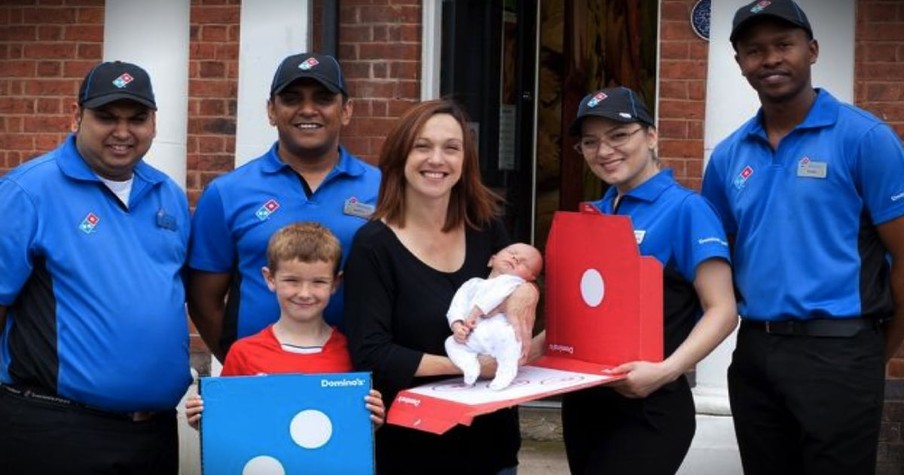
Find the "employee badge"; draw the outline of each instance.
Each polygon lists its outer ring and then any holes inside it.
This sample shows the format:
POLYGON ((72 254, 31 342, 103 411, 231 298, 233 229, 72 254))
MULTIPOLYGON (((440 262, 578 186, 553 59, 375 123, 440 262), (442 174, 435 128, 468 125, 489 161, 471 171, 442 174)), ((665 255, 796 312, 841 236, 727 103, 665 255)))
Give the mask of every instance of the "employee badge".
POLYGON ((354 216, 365 218, 369 218, 375 210, 375 206, 364 202, 359 201, 356 197, 349 197, 344 203, 343 210, 344 214, 354 216))
POLYGON ((160 209, 156 215, 156 224, 158 227, 170 230, 175 231, 177 227, 177 223, 176 218, 172 215, 168 214, 164 209, 160 209))
POLYGON ((816 178, 826 178, 827 174, 827 162, 814 161, 805 155, 798 163, 797 170, 797 177, 816 178))

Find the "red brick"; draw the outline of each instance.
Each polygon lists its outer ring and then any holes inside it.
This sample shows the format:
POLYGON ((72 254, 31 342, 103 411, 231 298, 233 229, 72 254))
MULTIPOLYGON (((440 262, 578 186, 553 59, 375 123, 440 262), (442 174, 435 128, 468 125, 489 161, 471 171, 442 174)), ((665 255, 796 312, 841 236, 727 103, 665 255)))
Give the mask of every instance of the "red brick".
POLYGON ((59 25, 39 25, 37 29, 37 37, 38 41, 59 41, 64 39, 63 34, 64 28, 59 25))
POLYGON ((227 25, 212 25, 205 25, 200 28, 200 33, 199 38, 201 41, 216 42, 224 42, 228 40, 228 32, 229 30, 227 25))
POLYGON ((696 158, 701 159, 703 155, 703 143, 699 140, 666 140, 659 143, 659 151, 662 157, 675 158, 696 158))
POLYGON ((77 22, 76 13, 77 9, 69 8, 39 8, 24 8, 23 13, 25 23, 36 24, 72 24, 77 22))
POLYGON ((707 66, 705 61, 694 60, 682 61, 670 61, 662 60, 660 67, 660 75, 661 79, 705 79, 707 66))
POLYGON ((33 25, 12 26, 8 24, 0 27, 0 38, 4 38, 3 42, 26 41, 32 41, 37 39, 37 28, 33 25))
POLYGON ((40 78, 55 77, 61 77, 63 67, 61 62, 57 61, 39 61, 36 65, 36 76, 40 78))
POLYGON ((104 23, 105 17, 103 5, 104 5, 104 0, 99 0, 92 3, 100 6, 92 7, 81 7, 77 9, 77 18, 76 23, 81 24, 92 24, 103 25, 104 23))
POLYGON ((879 2, 859 2, 857 9, 857 20, 867 23, 880 23, 893 21, 897 18, 898 4, 890 2, 885 3, 879 2))
POLYGON ((196 6, 191 7, 190 19, 192 23, 201 24, 238 24, 240 16, 240 9, 234 6, 208 6, 206 5, 202 7, 196 6))
POLYGON ((679 80, 670 80, 662 79, 660 82, 659 96, 663 99, 681 99, 683 100, 688 98, 688 85, 687 81, 679 80))
POLYGON ((63 101, 58 98, 38 97, 36 101, 35 106, 35 112, 39 114, 62 114, 67 111, 63 111, 63 101))
POLYGON ((374 40, 374 33, 372 27, 369 25, 344 25, 341 32, 343 41, 354 42, 356 43, 361 42, 368 42, 374 40))
POLYGON ((662 40, 672 41, 675 40, 686 40, 699 39, 693 31, 688 21, 669 21, 663 20, 661 23, 661 28, 660 32, 662 40))
POLYGON ((104 29, 102 25, 86 25, 82 24, 75 27, 67 27, 63 33, 63 38, 67 41, 92 41, 99 42, 103 41, 104 29))
POLYGON ((658 132, 661 141, 666 138, 677 139, 684 139, 688 138, 688 127, 687 125, 688 121, 682 119, 674 120, 660 118, 658 125, 658 132))
POLYGON ((688 120, 703 120, 705 113, 705 106, 703 102, 697 101, 664 100, 660 100, 659 109, 659 114, 660 118, 672 118, 688 120))
POLYGON ((54 116, 48 115, 46 116, 28 116, 23 118, 23 124, 26 130, 33 132, 54 132, 58 133, 70 130, 71 124, 71 118, 67 116, 54 116))
POLYGON ((18 59, 13 61, 5 61, 0 64, 0 74, 4 77, 16 77, 25 78, 34 77, 35 73, 35 62, 26 60, 19 61, 18 59))

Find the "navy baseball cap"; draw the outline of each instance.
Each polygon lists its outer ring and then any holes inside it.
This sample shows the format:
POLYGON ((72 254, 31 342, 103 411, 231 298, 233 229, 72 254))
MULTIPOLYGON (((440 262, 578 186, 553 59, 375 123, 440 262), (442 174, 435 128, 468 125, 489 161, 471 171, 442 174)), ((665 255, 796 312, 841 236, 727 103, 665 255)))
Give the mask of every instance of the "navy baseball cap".
POLYGON ((333 93, 341 93, 347 97, 344 75, 337 60, 330 55, 311 53, 301 53, 285 57, 279 66, 274 76, 271 86, 271 96, 279 93, 288 85, 298 79, 307 78, 316 80, 333 93))
POLYGON ((155 110, 157 108, 150 78, 147 72, 135 64, 119 61, 97 63, 86 75, 81 85, 78 98, 79 105, 89 109, 94 109, 115 101, 125 99, 134 101, 155 110))
POLYGON ((615 87, 600 90, 589 94, 581 100, 576 118, 571 125, 569 130, 572 136, 579 136, 581 132, 581 126, 583 119, 589 116, 596 116, 626 123, 638 122, 650 126, 654 126, 652 117, 643 100, 632 90, 626 87, 615 87))
POLYGON ((792 0, 756 0, 736 10, 730 35, 730 42, 734 46, 740 33, 748 26, 759 19, 770 17, 779 19, 805 30, 809 38, 813 38, 813 32, 807 17, 803 10, 792 0))

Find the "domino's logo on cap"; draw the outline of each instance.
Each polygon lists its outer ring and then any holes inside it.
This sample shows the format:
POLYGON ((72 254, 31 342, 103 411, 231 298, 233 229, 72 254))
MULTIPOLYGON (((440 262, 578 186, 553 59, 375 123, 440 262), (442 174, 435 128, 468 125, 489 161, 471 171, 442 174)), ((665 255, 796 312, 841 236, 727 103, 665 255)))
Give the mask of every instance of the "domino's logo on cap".
POLYGON ((299 69, 307 71, 318 65, 319 63, 316 58, 312 57, 311 57, 299 64, 299 69))
POLYGON ((127 73, 123 73, 122 75, 116 78, 113 82, 114 85, 119 88, 123 88, 127 86, 131 82, 133 81, 133 77, 127 73))
POLYGON ((600 102, 608 97, 604 92, 600 91, 590 99, 587 104, 587 107, 590 108, 596 107, 600 102))
POLYGON ((760 12, 771 4, 771 1, 767 0, 763 0, 754 5, 750 10, 750 12, 755 14, 760 12))

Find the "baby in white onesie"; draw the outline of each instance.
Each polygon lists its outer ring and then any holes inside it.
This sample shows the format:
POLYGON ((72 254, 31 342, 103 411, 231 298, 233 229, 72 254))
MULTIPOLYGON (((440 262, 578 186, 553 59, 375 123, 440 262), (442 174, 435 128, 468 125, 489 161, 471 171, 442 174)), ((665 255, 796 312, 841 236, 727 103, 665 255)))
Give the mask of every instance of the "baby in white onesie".
POLYGON ((454 364, 463 370, 465 384, 473 385, 480 374, 479 354, 490 355, 496 359, 497 369, 495 377, 488 387, 494 390, 500 390, 509 386, 517 374, 521 348, 521 344, 514 329, 503 314, 497 309, 512 292, 523 282, 535 280, 542 267, 542 256, 537 249, 527 244, 515 243, 501 250, 492 256, 487 266, 492 269, 488 278, 473 278, 464 283, 455 293, 447 315, 453 334, 444 342, 447 354, 454 364))

